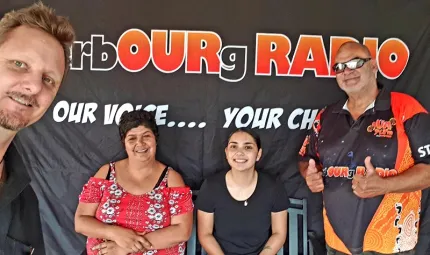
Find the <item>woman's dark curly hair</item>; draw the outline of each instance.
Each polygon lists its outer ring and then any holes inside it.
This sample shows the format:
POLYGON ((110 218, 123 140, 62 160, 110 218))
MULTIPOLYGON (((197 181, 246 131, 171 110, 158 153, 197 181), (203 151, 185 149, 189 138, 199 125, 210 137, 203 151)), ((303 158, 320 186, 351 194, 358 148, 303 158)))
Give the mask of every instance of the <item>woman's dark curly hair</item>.
POLYGON ((159 135, 158 131, 158 127, 156 123, 155 117, 153 112, 149 112, 144 110, 136 110, 129 112, 124 112, 121 117, 119 124, 119 130, 120 138, 123 143, 128 132, 132 129, 140 126, 144 126, 152 131, 157 141, 159 135))

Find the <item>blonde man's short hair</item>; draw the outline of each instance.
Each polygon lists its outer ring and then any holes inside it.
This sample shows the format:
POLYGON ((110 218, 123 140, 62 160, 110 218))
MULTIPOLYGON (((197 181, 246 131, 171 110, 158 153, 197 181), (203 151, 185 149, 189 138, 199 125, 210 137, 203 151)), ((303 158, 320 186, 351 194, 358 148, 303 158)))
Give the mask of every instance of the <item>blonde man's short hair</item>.
POLYGON ((54 37, 62 46, 64 52, 65 62, 65 74, 68 70, 70 65, 71 55, 71 48, 75 39, 75 32, 67 17, 55 15, 55 10, 43 4, 42 2, 38 2, 31 5, 31 6, 17 10, 14 10, 7 13, 4 16, 0 21, 0 46, 7 38, 7 34, 14 29, 23 25, 33 28, 41 29, 54 37))

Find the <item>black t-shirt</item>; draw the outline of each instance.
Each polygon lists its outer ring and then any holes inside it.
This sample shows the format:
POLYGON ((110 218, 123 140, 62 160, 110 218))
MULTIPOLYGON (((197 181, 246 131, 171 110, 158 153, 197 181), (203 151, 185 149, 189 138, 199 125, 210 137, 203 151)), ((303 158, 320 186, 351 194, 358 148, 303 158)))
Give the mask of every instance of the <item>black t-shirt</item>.
POLYGON ((226 172, 221 172, 207 179, 203 184, 199 192, 196 203, 196 208, 202 211, 210 213, 214 213, 214 227, 213 234, 218 243, 225 254, 259 254, 269 238, 271 233, 271 213, 283 211, 289 208, 289 201, 282 184, 277 182, 270 175, 263 173, 258 173, 257 185, 255 191, 247 201, 246 206, 244 201, 236 201, 230 194, 227 188, 225 178, 226 172))

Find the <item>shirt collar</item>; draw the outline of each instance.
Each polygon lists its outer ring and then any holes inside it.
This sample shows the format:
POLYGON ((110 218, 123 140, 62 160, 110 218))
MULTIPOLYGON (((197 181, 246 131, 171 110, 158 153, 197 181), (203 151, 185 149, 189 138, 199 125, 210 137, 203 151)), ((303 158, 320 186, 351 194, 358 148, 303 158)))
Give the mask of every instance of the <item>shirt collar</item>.
MULTIPOLYGON (((375 100, 370 104, 369 105, 365 110, 366 111, 375 107, 375 101, 377 100, 375 100)), ((344 105, 342 109, 348 111, 349 113, 348 105, 347 107, 348 100, 347 100, 344 105)))
POLYGON ((7 151, 4 161, 5 169, 7 176, 6 182, 4 184, 2 190, 0 194, 0 209, 7 206, 20 195, 25 188, 29 185, 31 180, 27 173, 26 169, 22 161, 19 156, 18 152, 12 143, 7 151))
MULTIPOLYGON (((380 90, 378 94, 376 99, 366 108, 366 111, 373 108, 377 111, 382 111, 389 110, 391 106, 391 99, 390 92, 386 87, 379 83, 378 84, 378 89, 380 90)), ((346 105, 348 101, 344 102, 346 101, 341 100, 334 105, 332 113, 350 112, 349 111, 346 105)))

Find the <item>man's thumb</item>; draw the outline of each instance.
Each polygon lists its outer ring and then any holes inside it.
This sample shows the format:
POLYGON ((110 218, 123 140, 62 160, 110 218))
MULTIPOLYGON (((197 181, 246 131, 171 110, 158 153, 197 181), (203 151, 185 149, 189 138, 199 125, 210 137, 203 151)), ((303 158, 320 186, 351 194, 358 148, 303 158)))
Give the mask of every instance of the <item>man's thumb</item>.
POLYGON ((371 157, 369 156, 365 158, 366 176, 367 175, 373 175, 375 173, 375 169, 371 162, 371 157))
POLYGON ((308 173, 315 173, 319 170, 317 170, 315 160, 311 159, 309 161, 308 169, 308 173))

